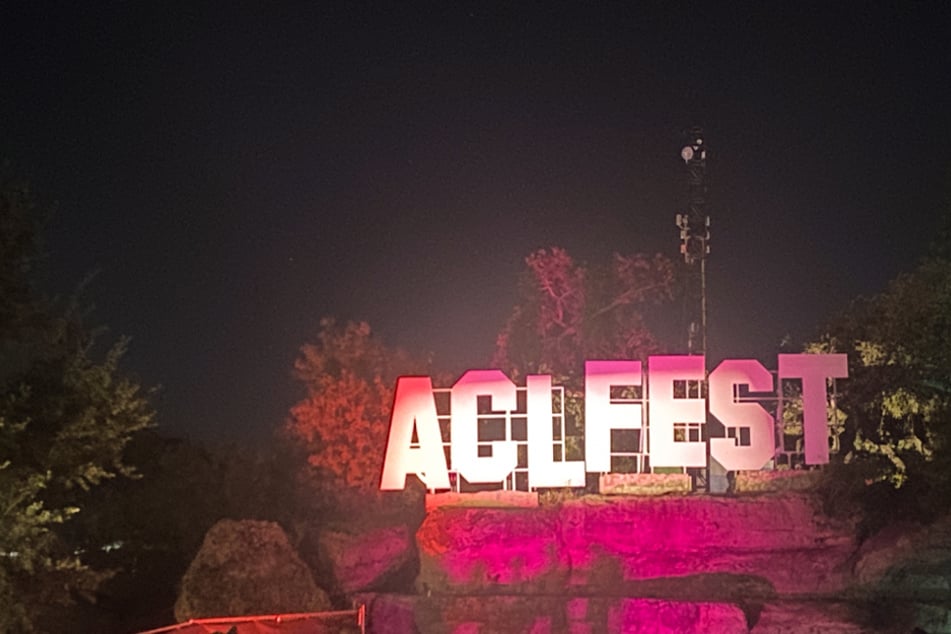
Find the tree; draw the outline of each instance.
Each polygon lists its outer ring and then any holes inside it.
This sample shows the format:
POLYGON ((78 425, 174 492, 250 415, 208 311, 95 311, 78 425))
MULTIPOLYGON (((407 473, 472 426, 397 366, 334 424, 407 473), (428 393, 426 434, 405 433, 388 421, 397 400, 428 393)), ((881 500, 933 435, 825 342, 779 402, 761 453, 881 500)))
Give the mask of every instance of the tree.
MULTIPOLYGON (((572 459, 580 458, 583 447, 583 381, 584 361, 588 359, 646 359, 648 355, 659 352, 661 347, 649 324, 650 312, 674 296, 674 266, 670 260, 660 255, 614 255, 605 267, 590 267, 577 264, 564 249, 553 247, 536 251, 525 259, 526 267, 519 284, 519 301, 497 338, 494 365, 505 370, 517 381, 532 373, 552 374, 555 383, 565 386, 565 402, 567 454, 572 459)), ((634 469, 637 465, 633 461, 621 460, 617 469, 634 469)), ((626 443, 633 450, 640 441, 630 438, 626 443)))
POLYGON ((614 254, 608 266, 598 269, 577 264, 564 249, 553 247, 534 252, 525 259, 526 268, 519 286, 519 301, 497 339, 494 363, 517 378, 529 373, 551 373, 560 380, 576 383, 582 375, 584 359, 643 359, 660 348, 648 324, 647 313, 653 307, 673 298, 674 288, 674 267, 670 260, 660 255, 648 256, 641 254, 626 256, 614 254))
POLYGON ((137 435, 127 447, 126 459, 135 464, 139 478, 115 478, 97 488, 95 496, 70 523, 72 541, 86 549, 90 566, 118 571, 97 590, 97 606, 122 623, 119 632, 153 629, 174 621, 173 607, 182 578, 198 551, 208 530, 218 521, 226 518, 278 521, 290 535, 295 509, 296 458, 274 441, 256 442, 252 448, 233 444, 206 447, 184 439, 164 437, 152 430, 137 435))
POLYGON ((425 372, 427 364, 414 360, 404 351, 387 348, 372 332, 368 324, 350 322, 341 326, 331 319, 323 319, 316 342, 304 345, 295 364, 295 376, 306 386, 307 396, 293 407, 284 432, 305 446, 309 463, 326 491, 341 487, 371 491, 378 489, 387 437, 390 411, 396 379, 399 375, 425 372))
POLYGON ((846 483, 856 483, 871 512, 881 514, 884 507, 893 516, 899 503, 909 515, 928 520, 951 506, 951 367, 951 260, 930 256, 911 272, 899 276, 880 294, 858 300, 832 324, 827 334, 812 346, 818 350, 849 353, 849 380, 841 382, 838 404, 847 416, 841 441, 844 453, 840 469, 832 471, 846 483))
POLYGON ((122 376, 118 367, 128 342, 122 339, 102 353, 97 353, 95 334, 84 326, 76 301, 60 308, 37 292, 34 275, 39 251, 37 210, 27 189, 4 180, 0 185, 0 375, 0 631, 31 631, 42 605, 69 602, 72 593, 93 590, 105 575, 85 565, 81 551, 68 541, 67 524, 81 510, 91 491, 108 478, 133 473, 122 457, 125 445, 137 431, 152 425, 153 414, 146 394, 137 383, 122 376))

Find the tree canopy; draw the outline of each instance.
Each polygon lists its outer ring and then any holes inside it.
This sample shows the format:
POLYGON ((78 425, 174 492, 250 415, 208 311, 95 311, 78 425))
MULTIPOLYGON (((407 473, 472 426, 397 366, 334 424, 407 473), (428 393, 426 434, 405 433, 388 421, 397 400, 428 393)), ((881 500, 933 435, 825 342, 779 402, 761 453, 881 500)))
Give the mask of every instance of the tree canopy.
POLYGON ((315 342, 303 345, 295 366, 295 376, 306 386, 307 396, 292 408, 285 430, 288 435, 302 443, 306 450, 310 466, 319 474, 326 487, 346 487, 374 491, 379 485, 395 383, 398 375, 424 371, 427 364, 413 359, 403 351, 389 348, 372 333, 368 324, 351 322, 341 325, 331 319, 324 319, 315 342))
MULTIPOLYGON (((591 268, 576 263, 565 250, 555 247, 530 253, 520 285, 520 299, 497 338, 494 363, 517 381, 530 373, 552 373, 561 382, 580 388, 585 358, 643 358, 660 348, 647 323, 646 312, 673 296, 674 266, 664 256, 615 255, 605 268, 591 268)), ((377 490, 387 438, 390 409, 397 377, 404 374, 429 373, 430 363, 384 345, 365 322, 341 324, 326 318, 314 342, 304 345, 295 364, 295 376, 307 387, 306 397, 293 407, 284 431, 305 447, 312 473, 327 492, 340 487, 377 490)), ((567 405, 575 415, 581 404, 576 398, 567 405)))
POLYGON ((642 359, 660 349, 658 340, 649 326, 647 316, 651 308, 674 298, 674 266, 670 260, 660 255, 614 255, 608 265, 595 267, 579 264, 561 247, 536 250, 525 259, 526 269, 519 284, 519 300, 497 338, 494 364, 517 378, 529 373, 551 373, 563 381, 571 382, 582 374, 584 359, 642 359))
POLYGON ((842 480, 857 485, 865 497, 881 510, 883 499, 902 504, 911 515, 926 519, 951 507, 951 458, 948 446, 951 439, 951 333, 951 261, 940 257, 928 257, 912 271, 898 276, 880 294, 856 300, 812 347, 820 351, 846 352, 849 356, 849 379, 839 383, 838 406, 847 416, 840 440, 848 476, 842 480))
POLYGON ((35 270, 40 256, 38 211, 27 188, 5 181, 0 184, 0 440, 0 614, 0 631, 28 631, 34 627, 40 606, 68 601, 73 593, 93 590, 104 575, 85 564, 82 549, 69 541, 64 525, 81 510, 91 491, 109 477, 132 474, 132 468, 123 461, 123 449, 135 433, 152 425, 153 415, 145 390, 118 370, 128 342, 122 339, 102 351, 94 331, 85 326, 77 300, 60 305, 45 298, 36 287, 35 270))

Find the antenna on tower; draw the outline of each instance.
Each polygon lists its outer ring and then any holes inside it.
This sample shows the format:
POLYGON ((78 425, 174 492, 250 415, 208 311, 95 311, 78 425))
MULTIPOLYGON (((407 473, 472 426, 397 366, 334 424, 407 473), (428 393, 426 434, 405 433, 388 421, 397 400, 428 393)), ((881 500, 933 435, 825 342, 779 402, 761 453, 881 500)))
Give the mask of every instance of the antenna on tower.
POLYGON ((685 142, 680 153, 686 168, 685 190, 686 196, 686 211, 676 215, 676 223, 680 230, 680 251, 687 266, 686 286, 684 295, 688 353, 705 355, 707 349, 706 261, 710 251, 710 218, 706 211, 707 193, 705 178, 707 151, 702 128, 693 127, 683 131, 685 142))
MULTIPOLYGON (((710 218, 707 212, 707 187, 705 182, 707 150, 702 127, 692 127, 683 131, 684 142, 679 153, 685 164, 685 211, 676 215, 676 223, 680 230, 680 251, 683 256, 686 270, 684 277, 684 311, 688 354, 707 356, 707 307, 706 264, 710 251, 710 218)), ((711 492, 724 492, 727 487, 726 473, 715 467, 707 445, 707 468, 686 470, 691 474, 694 490, 701 488, 711 492)), ((708 438, 712 421, 707 403, 703 436, 708 438)), ((702 394, 706 380, 697 386, 698 394, 702 394)))

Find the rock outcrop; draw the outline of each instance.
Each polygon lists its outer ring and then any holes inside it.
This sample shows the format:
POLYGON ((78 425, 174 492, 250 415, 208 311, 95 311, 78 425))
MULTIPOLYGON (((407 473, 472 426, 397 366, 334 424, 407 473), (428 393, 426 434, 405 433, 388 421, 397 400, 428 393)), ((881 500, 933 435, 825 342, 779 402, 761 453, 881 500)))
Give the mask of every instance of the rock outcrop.
POLYGON ((878 629, 863 606, 841 601, 815 600, 811 601, 797 600, 780 600, 766 604, 755 618, 749 634, 870 634, 874 632, 911 632, 911 628, 899 629, 878 629))
POLYGON ((183 578, 180 593, 175 606, 175 617, 180 622, 193 618, 320 611, 331 609, 328 595, 316 585, 310 571, 291 546, 283 530, 276 523, 250 520, 235 521, 222 519, 209 530, 199 551, 183 578))
POLYGON ((336 591, 347 595, 359 592, 385 590, 392 581, 415 576, 417 556, 414 537, 406 526, 378 528, 356 533, 337 530, 326 530, 319 534, 319 555, 324 568, 330 572, 336 591))
POLYGON ((951 516, 947 516, 927 527, 900 523, 887 527, 863 544, 854 567, 856 583, 872 589, 885 581, 893 593, 900 591, 908 593, 902 596, 913 598, 914 594, 924 592, 926 596, 917 598, 928 598, 926 589, 931 588, 940 592, 940 597, 951 596, 951 516))
POLYGON ((896 525, 859 545, 854 522, 825 517, 808 493, 791 490, 781 493, 739 496, 593 497, 570 500, 557 507, 519 508, 433 507, 415 535, 420 567, 414 594, 356 594, 368 607, 369 632, 499 633, 702 632, 763 634, 888 633, 921 632, 951 634, 951 517, 926 527, 896 525))
POLYGON ((734 604, 595 597, 508 596, 490 597, 399 597, 391 595, 360 595, 359 599, 368 605, 368 621, 373 632, 422 632, 428 634, 460 634, 472 632, 551 634, 559 633, 582 634, 598 634, 606 632, 623 632, 627 634, 746 634, 749 630, 744 612, 734 604))
POLYGON ((346 595, 368 606, 368 632, 587 634, 606 632, 713 632, 730 634, 905 633, 951 634, 951 516, 928 527, 895 525, 859 545, 854 522, 825 517, 809 493, 790 487, 784 492, 735 496, 673 495, 661 497, 586 497, 540 508, 433 505, 413 539, 396 529, 367 529, 360 533, 325 531, 320 538, 321 557, 346 595), (380 582, 396 569, 408 571, 415 563, 399 553, 401 548, 419 558, 415 588, 380 582))
POLYGON ((776 594, 791 595, 838 592, 847 586, 850 576, 848 560, 856 548, 851 524, 829 521, 818 514, 808 495, 732 498, 685 496, 657 498, 600 498, 576 500, 558 508, 519 509, 440 508, 429 514, 417 534, 421 565, 419 581, 421 590, 435 594, 543 594, 555 592, 617 596, 651 596, 668 592, 679 583, 691 596, 716 600, 741 596, 760 601, 776 594), (710 577, 709 588, 704 588, 703 577, 710 577))
POLYGON ((946 516, 933 524, 925 527, 901 523, 887 527, 864 543, 858 553, 854 568, 855 594, 866 597, 870 604, 877 606, 882 615, 881 620, 892 618, 900 622, 913 622, 926 633, 951 633, 951 516, 946 516))

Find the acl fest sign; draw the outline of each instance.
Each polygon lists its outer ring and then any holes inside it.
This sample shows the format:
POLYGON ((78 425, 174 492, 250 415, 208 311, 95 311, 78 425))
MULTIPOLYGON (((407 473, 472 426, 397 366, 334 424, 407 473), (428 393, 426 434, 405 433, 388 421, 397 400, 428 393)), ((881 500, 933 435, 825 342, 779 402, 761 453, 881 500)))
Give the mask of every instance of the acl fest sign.
MULTIPOLYGON (((804 458, 807 465, 828 463, 827 380, 847 377, 847 359, 845 354, 778 354, 778 387, 774 387, 773 375, 757 360, 741 359, 723 361, 706 377, 704 356, 653 356, 648 359, 646 376, 640 360, 586 361, 584 395, 585 460, 554 460, 552 376, 546 374, 526 376, 524 414, 526 420, 528 485, 532 488, 585 486, 585 472, 607 473, 611 468, 611 430, 646 428, 649 460, 652 467, 706 467, 709 456, 731 471, 762 469, 775 454, 776 436, 773 417, 757 402, 739 398, 740 391, 773 394, 786 378, 802 380, 804 458), (707 411, 727 428, 748 428, 749 444, 739 443, 740 433, 702 440, 699 434, 683 434, 685 428, 707 422, 707 411), (676 389, 676 384, 700 383, 707 379, 708 399, 676 389), (612 389, 638 387, 644 396, 636 401, 612 398, 612 389)), ((518 387, 500 370, 469 370, 450 389, 449 458, 447 462, 432 381, 426 376, 403 376, 397 382, 380 489, 403 490, 408 475, 417 475, 429 489, 450 489, 450 468, 471 484, 501 484, 518 465, 517 442, 511 438, 486 442, 479 440, 479 399, 489 398, 493 415, 510 414, 517 409, 518 387), (491 447, 490 451, 480 451, 480 445, 491 447)))

